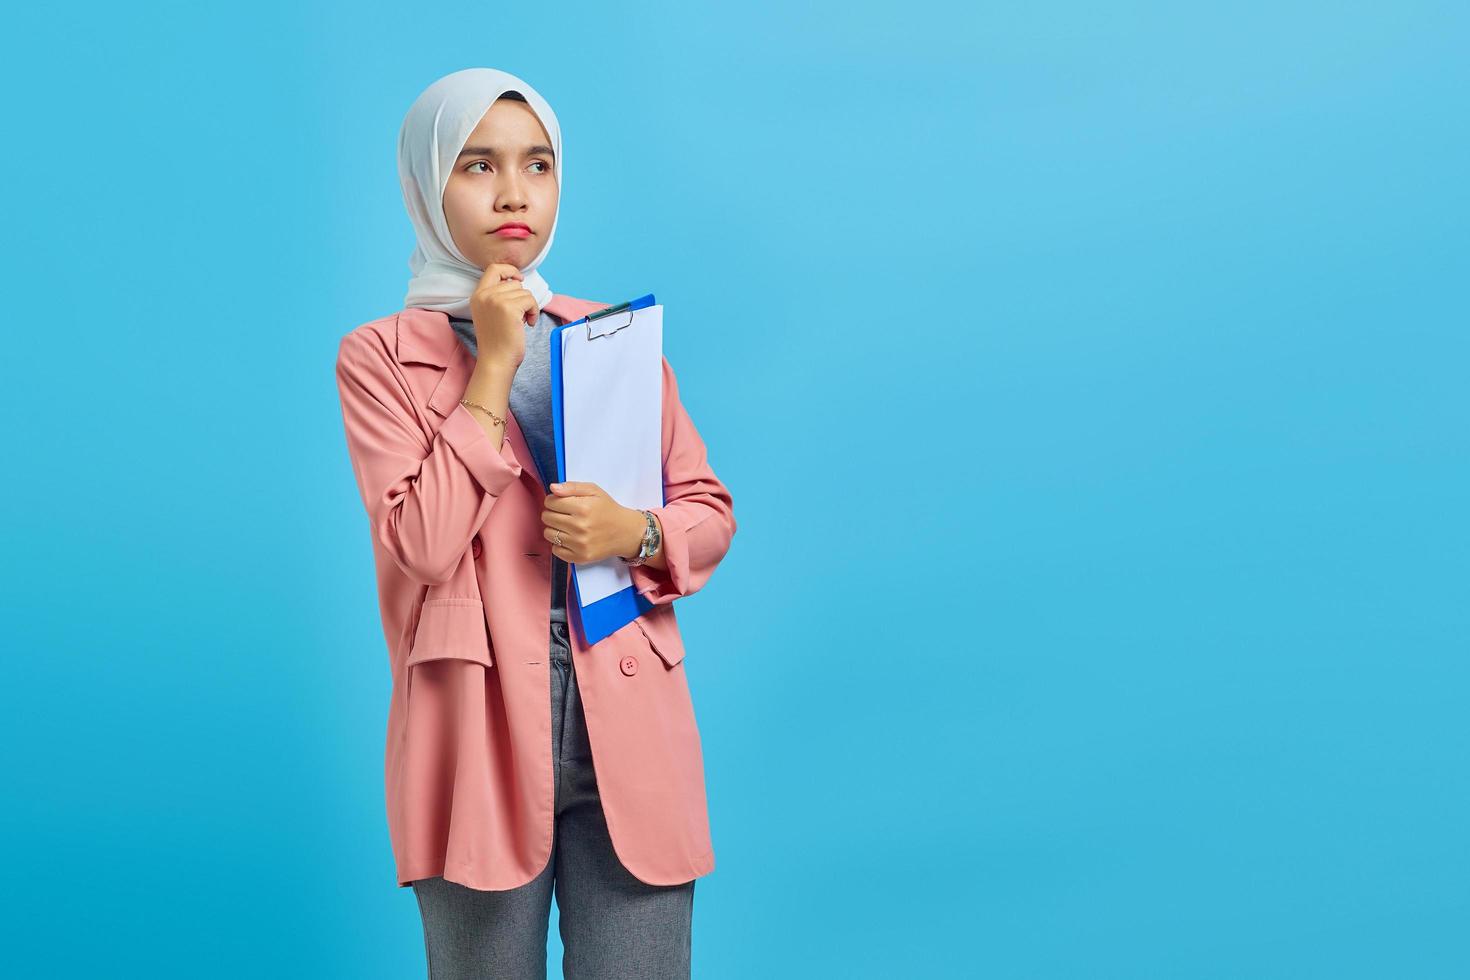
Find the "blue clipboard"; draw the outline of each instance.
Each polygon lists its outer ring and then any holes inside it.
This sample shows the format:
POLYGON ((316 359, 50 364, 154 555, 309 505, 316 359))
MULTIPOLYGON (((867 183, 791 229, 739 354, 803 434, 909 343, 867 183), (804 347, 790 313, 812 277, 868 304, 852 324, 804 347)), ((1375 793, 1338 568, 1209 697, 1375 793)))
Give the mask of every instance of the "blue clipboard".
MULTIPOLYGON (((574 565, 568 568, 576 602, 568 604, 578 612, 574 618, 580 625, 585 646, 590 646, 631 622, 654 605, 631 586, 597 601, 590 606, 583 606, 574 565)), ((614 313, 641 309, 655 305, 654 295, 650 293, 633 300, 594 311, 581 319, 567 323, 553 329, 550 334, 550 381, 557 476, 555 482, 564 482, 566 475, 562 374, 562 331, 614 313)), ((668 502, 661 496, 662 503, 668 502)))

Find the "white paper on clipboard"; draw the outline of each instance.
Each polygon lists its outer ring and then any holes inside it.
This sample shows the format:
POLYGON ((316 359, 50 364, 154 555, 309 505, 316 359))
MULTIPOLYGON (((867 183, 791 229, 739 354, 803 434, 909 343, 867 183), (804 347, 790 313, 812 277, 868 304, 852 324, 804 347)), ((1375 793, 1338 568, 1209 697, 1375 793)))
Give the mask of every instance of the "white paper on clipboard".
MULTIPOLYGON (((562 389, 565 480, 596 483, 622 506, 645 509, 663 506, 662 440, 662 305, 655 305, 632 311, 615 313, 589 323, 574 325, 562 331, 562 389)), ((586 606, 629 587, 633 583, 627 566, 615 556, 599 562, 573 564, 582 605, 586 606)))

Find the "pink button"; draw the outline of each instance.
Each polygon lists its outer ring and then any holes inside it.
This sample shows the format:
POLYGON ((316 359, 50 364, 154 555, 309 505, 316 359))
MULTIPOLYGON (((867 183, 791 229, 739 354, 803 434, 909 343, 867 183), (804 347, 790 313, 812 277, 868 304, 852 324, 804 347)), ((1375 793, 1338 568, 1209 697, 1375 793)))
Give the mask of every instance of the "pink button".
POLYGON ((477 537, 472 540, 471 548, 473 557, 477 559, 482 555, 482 545, 480 539, 477 537))
POLYGON ((637 659, 633 656, 629 655, 622 658, 620 665, 622 672, 626 675, 631 676, 635 674, 637 669, 637 659))

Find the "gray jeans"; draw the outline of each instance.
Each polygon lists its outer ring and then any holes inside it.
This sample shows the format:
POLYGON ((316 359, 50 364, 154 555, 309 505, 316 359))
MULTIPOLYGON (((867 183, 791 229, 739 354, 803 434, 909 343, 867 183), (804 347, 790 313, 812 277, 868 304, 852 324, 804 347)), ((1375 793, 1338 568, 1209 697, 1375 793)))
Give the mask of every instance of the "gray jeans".
POLYGON ((622 866, 613 849, 602 810, 565 624, 553 621, 551 629, 551 698, 556 822, 552 854, 544 871, 525 885, 505 891, 479 891, 437 876, 412 882, 423 921, 429 980, 495 977, 510 980, 545 980, 550 903, 553 893, 559 910, 565 980, 628 980, 688 980, 691 970, 691 935, 694 880, 674 886, 654 886, 640 881, 622 866))

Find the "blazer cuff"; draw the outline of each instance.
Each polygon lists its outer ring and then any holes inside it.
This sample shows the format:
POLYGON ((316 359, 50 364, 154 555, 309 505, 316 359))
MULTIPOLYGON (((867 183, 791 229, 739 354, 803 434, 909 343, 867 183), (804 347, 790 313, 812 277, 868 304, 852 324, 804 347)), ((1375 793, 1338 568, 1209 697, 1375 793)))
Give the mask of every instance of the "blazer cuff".
POLYGON ((492 495, 499 496, 522 472, 522 467, 516 457, 507 434, 498 450, 494 447, 490 436, 466 406, 458 402, 439 428, 439 434, 454 451, 481 487, 492 495))
POLYGON ((629 567, 629 574, 636 590, 655 604, 664 603, 686 594, 689 573, 687 532, 675 515, 672 520, 666 507, 645 508, 659 519, 661 536, 660 550, 664 556, 666 568, 662 569, 646 564, 629 567))

